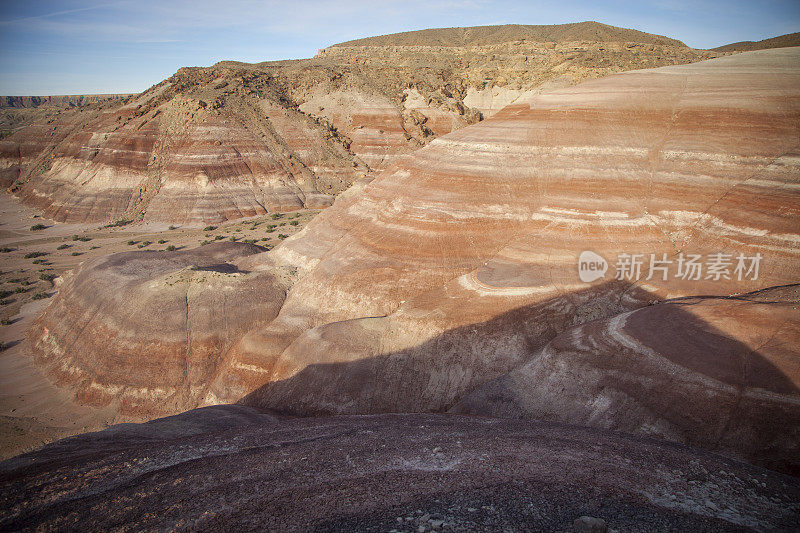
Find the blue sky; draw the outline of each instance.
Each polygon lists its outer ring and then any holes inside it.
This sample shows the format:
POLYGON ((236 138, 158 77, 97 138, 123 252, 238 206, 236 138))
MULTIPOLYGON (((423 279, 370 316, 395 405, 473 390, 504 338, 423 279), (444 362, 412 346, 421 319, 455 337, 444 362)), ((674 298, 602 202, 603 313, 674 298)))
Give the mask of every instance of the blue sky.
POLYGON ((139 92, 167 77, 182 66, 207 66, 224 59, 256 61, 310 57, 327 45, 355 38, 425 28, 514 23, 525 24, 552 24, 593 20, 677 38, 694 47, 707 48, 742 40, 758 40, 800 30, 800 0, 728 1, 683 0, 589 1, 377 0, 361 1, 296 0, 292 1, 206 0, 32 1, 0 0, 0 94, 27 95, 139 92))

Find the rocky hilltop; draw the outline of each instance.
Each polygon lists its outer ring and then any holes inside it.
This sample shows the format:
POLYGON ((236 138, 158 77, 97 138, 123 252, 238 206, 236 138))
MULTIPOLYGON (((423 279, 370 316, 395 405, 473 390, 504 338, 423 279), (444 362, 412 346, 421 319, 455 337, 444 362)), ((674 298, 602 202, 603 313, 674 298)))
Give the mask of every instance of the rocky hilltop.
MULTIPOLYGON (((440 137, 344 192, 303 231, 268 253, 252 245, 228 243, 175 252, 126 253, 86 262, 65 279, 55 300, 30 330, 29 343, 39 365, 83 402, 146 415, 168 414, 201 405, 232 401, 293 415, 405 412, 460 412, 541 419, 630 432, 725 452, 777 469, 797 473, 800 418, 800 322, 798 318, 800 183, 797 143, 800 133, 800 49, 778 49, 746 53, 692 64, 622 73, 520 99, 483 121, 440 137), (586 250, 598 255, 592 265, 607 264, 599 276, 583 282, 578 275, 579 258, 586 250)), ((129 132, 155 128, 158 97, 219 125, 212 99, 182 95, 179 76, 127 104, 129 132)), ((277 102, 284 93, 244 84, 231 95, 251 91, 277 102)), ((178 74, 216 77, 219 71, 203 69, 178 74)), ((222 79, 202 86, 225 89, 222 79)))
POLYGON ((43 209, 46 216, 68 222, 128 220, 163 221, 198 225, 302 207, 324 207, 355 181, 387 167, 440 136, 479 121, 522 97, 623 71, 700 61, 723 53, 694 50, 672 39, 591 23, 552 27, 477 28, 468 39, 462 30, 424 41, 382 37, 378 45, 339 45, 324 49, 313 59, 252 64, 225 62, 206 68, 186 68, 143 93, 114 102, 101 102, 45 116, 0 142, 0 180, 27 203, 43 209))
POLYGON ((744 41, 730 44, 714 48, 714 50, 722 52, 737 52, 786 47, 795 47, 800 46, 800 32, 788 34, 755 42, 753 41, 744 41))
POLYGON ((687 47, 681 41, 632 29, 622 28, 587 20, 586 22, 552 25, 523 25, 515 24, 471 27, 437 28, 398 33, 353 40, 334 45, 338 47, 363 46, 443 46, 454 47, 491 45, 517 41, 546 42, 633 42, 681 47, 687 47))

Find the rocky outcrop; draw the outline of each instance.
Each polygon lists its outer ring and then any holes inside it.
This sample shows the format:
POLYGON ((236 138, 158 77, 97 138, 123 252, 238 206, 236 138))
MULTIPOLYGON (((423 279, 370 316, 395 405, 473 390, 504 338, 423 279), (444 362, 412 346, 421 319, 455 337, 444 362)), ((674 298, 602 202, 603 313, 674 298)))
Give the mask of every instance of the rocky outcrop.
MULTIPOLYGON (((515 407, 508 413, 550 413, 537 399, 537 391, 562 385, 572 408, 551 411, 559 420, 613 427, 703 445, 790 470, 796 467, 796 423, 760 435, 760 417, 779 413, 782 420, 797 421, 800 377, 795 362, 797 317, 793 292, 731 308, 709 296, 727 297, 800 282, 800 255, 797 139, 800 135, 798 51, 784 49, 743 54, 695 64, 626 73, 535 96, 507 107, 489 119, 445 136, 392 165, 369 184, 361 182, 342 195, 301 233, 270 252, 236 259, 237 269, 262 274, 268 288, 285 279, 286 291, 238 321, 228 320, 230 342, 206 353, 216 370, 200 403, 235 401, 294 414, 379 413, 393 411, 445 411, 455 407, 496 413, 491 385, 505 378, 515 407), (577 267, 583 252, 592 252, 591 266, 607 261, 605 275, 582 281, 577 267), (695 360, 670 347, 685 332, 691 332, 685 347, 695 360), (701 296, 702 305, 675 305, 674 298, 701 296), (704 270, 695 280, 689 269, 695 254, 704 270), (529 374, 543 378, 539 385, 526 379, 529 374), (718 416, 731 423, 705 424, 718 416), (708 406, 694 414, 696 403, 708 406)), ((86 266, 67 284, 30 336, 35 351, 57 380, 81 373, 107 390, 124 390, 127 380, 104 363, 161 351, 162 338, 172 338, 179 354, 185 324, 159 321, 160 333, 115 340, 112 333, 140 315, 113 311, 129 301, 157 301, 164 281, 142 269, 131 275, 120 258, 86 266), (93 290, 93 278, 128 276, 139 293, 93 290), (92 304, 85 327, 57 309, 81 313, 92 304), (102 353, 89 340, 96 330, 106 331, 102 353)), ((140 364, 141 384, 131 391, 139 411, 164 412, 163 403, 151 399, 154 390, 173 392, 188 384, 159 364, 150 372, 140 364)), ((175 276, 185 265, 164 263, 161 276, 175 276)), ((245 282, 231 281, 230 294, 246 294, 245 282)))
POLYGON ((240 529, 350 531, 593 531, 574 526, 603 524, 612 531, 673 531, 793 530, 799 518, 800 481, 794 478, 687 447, 624 434, 557 424, 496 420, 447 415, 390 415, 279 420, 241 406, 218 406, 138 425, 131 424, 67 439, 0 464, 0 527, 8 531, 83 528, 103 530, 119 527, 154 530, 235 528, 240 529))

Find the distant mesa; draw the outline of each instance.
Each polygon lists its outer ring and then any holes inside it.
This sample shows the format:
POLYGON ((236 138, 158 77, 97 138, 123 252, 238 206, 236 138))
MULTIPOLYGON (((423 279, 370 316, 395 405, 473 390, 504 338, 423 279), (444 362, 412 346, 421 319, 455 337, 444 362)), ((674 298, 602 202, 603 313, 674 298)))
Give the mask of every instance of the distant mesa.
POLYGON ((42 96, 0 96, 0 109, 15 108, 13 109, 28 108, 35 108, 43 106, 47 106, 70 107, 87 105, 91 103, 109 100, 115 100, 131 96, 131 94, 93 94, 89 95, 64 95, 42 96))

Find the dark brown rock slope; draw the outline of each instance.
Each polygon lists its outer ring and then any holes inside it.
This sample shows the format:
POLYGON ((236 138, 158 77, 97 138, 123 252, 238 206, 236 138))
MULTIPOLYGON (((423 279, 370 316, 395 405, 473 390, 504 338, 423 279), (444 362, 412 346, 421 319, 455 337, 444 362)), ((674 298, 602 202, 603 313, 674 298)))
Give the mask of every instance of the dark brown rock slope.
POLYGON ((800 519, 800 484, 797 479, 682 446, 611 432, 554 424, 439 415, 392 415, 278 420, 243 407, 211 407, 140 425, 126 425, 61 441, 34 452, 0 463, 0 526, 5 530, 80 529, 350 531, 572 531, 574 522, 584 515, 605 521, 607 527, 619 531, 794 531, 800 519))

